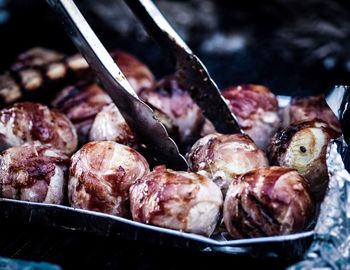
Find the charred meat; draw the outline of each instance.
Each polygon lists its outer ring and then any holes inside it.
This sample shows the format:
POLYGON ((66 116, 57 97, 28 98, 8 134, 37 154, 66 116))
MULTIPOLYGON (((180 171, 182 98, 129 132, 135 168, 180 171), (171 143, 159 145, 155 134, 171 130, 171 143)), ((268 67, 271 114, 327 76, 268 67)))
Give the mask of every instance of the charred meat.
POLYGON ((303 231, 307 228, 314 217, 314 205, 307 181, 295 170, 290 168, 272 167, 267 167, 254 170, 243 175, 230 184, 224 204, 224 222, 231 236, 236 239, 288 234, 303 231))
POLYGON ((259 85, 253 85, 242 85, 230 87, 223 90, 222 94, 226 99, 231 110, 235 115, 241 128, 246 132, 261 149, 265 150, 269 144, 272 136, 280 126, 279 108, 276 96, 266 87, 259 85))
POLYGON ((109 96, 96 84, 88 84, 82 83, 75 86, 71 86, 67 87, 60 91, 56 97, 52 102, 53 107, 60 111, 62 113, 66 115, 72 122, 76 128, 80 143, 84 143, 87 142, 90 130, 96 115, 101 111, 104 106, 112 102, 109 96))
POLYGON ((320 200, 323 198, 328 185, 328 174, 326 162, 326 154, 327 146, 330 140, 338 136, 338 134, 325 123, 318 120, 310 121, 296 123, 278 131, 273 138, 268 153, 271 164, 281 166, 291 167, 295 169, 310 182, 310 187, 315 199, 320 200))
POLYGON ((195 172, 204 171, 222 190, 224 194, 225 194, 229 185, 236 177, 249 171, 261 167, 268 166, 268 161, 263 151, 259 149, 251 139, 247 135, 239 134, 226 135, 215 133, 206 136, 197 141, 186 156, 190 166, 190 170, 195 172))
POLYGON ((96 211, 126 217, 130 216, 129 203, 129 189, 132 184, 149 172, 149 166, 144 157, 135 150, 129 147, 110 141, 100 141, 98 142, 91 142, 85 145, 77 152, 72 156, 68 186, 68 196, 70 204, 73 207, 96 211))
POLYGON ((2 151, 13 146, 19 146, 27 142, 33 142, 37 141, 43 144, 49 144, 69 155, 75 151, 77 147, 77 136, 75 128, 66 116, 54 110, 51 110, 46 106, 37 103, 27 102, 20 103, 17 103, 10 107, 0 110, 0 147, 2 151))
POLYGON ((207 177, 199 174, 186 172, 173 171, 162 166, 158 166, 150 173, 143 177, 131 186, 130 191, 130 201, 132 217, 136 221, 157 226, 189 232, 210 236, 213 232, 217 224, 219 217, 223 201, 220 189, 207 177))
POLYGON ((318 119, 322 120, 326 123, 337 132, 341 133, 340 123, 335 115, 326 102, 325 97, 322 95, 318 96, 298 97, 293 97, 288 108, 290 119, 290 123, 295 123, 303 121, 308 121, 318 119))
POLYGON ((59 204, 63 203, 66 197, 67 180, 67 176, 69 164, 69 157, 61 151, 56 149, 49 145, 42 145, 38 142, 33 144, 26 144, 10 148, 4 151, 0 156, 0 197, 36 202, 59 204))

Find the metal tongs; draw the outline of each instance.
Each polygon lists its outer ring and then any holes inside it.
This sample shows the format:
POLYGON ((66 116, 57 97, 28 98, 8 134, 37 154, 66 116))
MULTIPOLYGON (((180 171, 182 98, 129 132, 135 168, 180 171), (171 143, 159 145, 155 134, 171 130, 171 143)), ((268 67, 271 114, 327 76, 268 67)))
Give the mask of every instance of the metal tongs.
POLYGON ((159 162, 173 169, 186 170, 188 166, 185 158, 180 154, 177 146, 174 141, 170 138, 163 124, 155 117, 151 108, 141 101, 123 74, 86 21, 72 0, 47 0, 49 4, 57 14, 62 21, 68 34, 76 46, 92 68, 103 85, 106 91, 118 108, 128 124, 135 131, 159 162))
POLYGON ((235 117, 228 107, 217 86, 210 76, 205 66, 186 44, 170 25, 158 9, 151 0, 125 0, 133 12, 138 17, 149 33, 153 38, 172 58, 176 65, 177 76, 182 84, 190 93, 195 102, 200 106, 204 114, 213 124, 218 132, 226 134, 237 133, 242 133, 242 132, 235 117))
MULTIPOLYGON (((47 0, 49 4, 61 19, 67 32, 76 46, 95 72, 97 76, 131 128, 136 132, 158 160, 169 167, 175 169, 186 170, 188 166, 186 160, 180 153, 175 143, 168 135, 165 128, 160 121, 155 118, 152 110, 143 102, 139 98, 131 86, 86 21, 72 0, 47 0)), ((206 68, 171 27, 152 2, 147 0, 127 0, 129 5, 159 44, 172 55, 176 63, 177 75, 185 88, 189 90, 192 97, 201 108, 204 114, 214 125, 217 131, 223 133, 233 133, 242 132, 234 116, 231 112, 215 83, 210 77, 206 68)))

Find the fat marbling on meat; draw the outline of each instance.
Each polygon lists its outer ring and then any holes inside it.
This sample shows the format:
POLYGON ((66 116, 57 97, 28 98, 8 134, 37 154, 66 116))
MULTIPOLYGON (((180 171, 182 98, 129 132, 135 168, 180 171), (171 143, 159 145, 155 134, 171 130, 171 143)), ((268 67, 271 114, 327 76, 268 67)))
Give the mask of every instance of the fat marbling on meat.
POLYGON ((187 154, 187 158, 191 171, 197 172, 201 171, 206 173, 222 190, 224 195, 229 185, 236 177, 249 171, 264 166, 268 166, 268 160, 263 151, 259 149, 256 145, 247 135, 241 134, 226 134, 213 133, 215 134, 210 134, 198 140, 187 154))
POLYGON ((61 204, 65 201, 66 197, 67 180, 69 164, 69 157, 61 151, 56 149, 49 145, 43 145, 39 143, 27 143, 22 145, 9 148, 1 153, 0 158, 0 197, 23 200, 27 201, 57 204, 61 204))
POLYGON ((208 178, 200 174, 170 170, 163 166, 158 166, 150 173, 146 175, 133 184, 130 189, 130 203, 132 216, 135 221, 162 227, 188 232, 210 236, 213 232, 218 222, 223 201, 220 189, 208 178))
POLYGON ((251 171, 241 176, 230 184, 224 204, 224 222, 231 236, 236 239, 245 238, 281 235, 299 232, 307 229, 314 217, 315 207, 309 187, 308 182, 295 170, 290 168, 274 167, 266 167, 251 171))
POLYGON ((51 144, 53 147, 61 150, 68 155, 73 153, 77 147, 77 136, 75 128, 66 116, 54 110, 50 110, 47 106, 42 105, 38 103, 26 102, 16 103, 13 105, 0 111, 0 147, 2 151, 13 146, 19 146, 27 142, 32 142, 37 141, 43 144, 51 144))
POLYGON ((68 196, 70 204, 73 207, 96 211, 114 215, 127 217, 130 215, 129 204, 129 189, 132 184, 149 172, 149 166, 144 157, 135 150, 127 146, 111 141, 100 141, 96 142, 90 142, 85 145, 77 152, 72 156, 68 186, 68 196))

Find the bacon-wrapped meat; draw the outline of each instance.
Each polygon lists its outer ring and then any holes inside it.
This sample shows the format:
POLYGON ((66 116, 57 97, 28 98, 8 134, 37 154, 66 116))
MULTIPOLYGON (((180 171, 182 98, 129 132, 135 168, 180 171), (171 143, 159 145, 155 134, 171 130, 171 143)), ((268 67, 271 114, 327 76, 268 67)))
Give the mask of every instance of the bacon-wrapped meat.
POLYGON ((130 203, 133 220, 140 222, 162 227, 211 236, 217 224, 223 202, 222 195, 219 188, 208 178, 200 174, 184 172, 180 172, 167 169, 163 166, 158 166, 153 171, 142 178, 130 187, 130 203))
POLYGON ((163 112, 171 118, 174 124, 179 130, 180 143, 185 144, 191 144, 198 138, 204 122, 204 117, 202 114, 201 110, 194 102, 190 96, 179 84, 178 79, 174 76, 168 76, 159 81, 154 87, 146 89, 140 92, 140 98, 149 104, 163 112))
POLYGON ((52 102, 53 107, 54 107, 67 116, 72 122, 76 128, 80 143, 84 143, 88 140, 88 136, 93 122, 97 113, 101 111, 104 106, 112 102, 109 96, 96 84, 88 84, 82 83, 75 86, 71 86, 67 87, 58 93, 56 97, 52 102))
POLYGON ((50 145, 42 145, 38 143, 33 144, 25 144, 21 146, 13 147, 6 150, 0 155, 0 197, 36 202, 42 202, 46 203, 59 204, 63 203, 66 196, 67 176, 70 158, 61 151, 51 147, 50 145))
MULTIPOLYGON (((147 66, 135 57, 123 51, 115 49, 110 53, 112 57, 119 67, 129 82, 137 93, 144 88, 147 88, 152 86, 154 82, 154 77, 152 73, 147 66)), ((68 67, 74 71, 78 78, 85 80, 93 78, 94 76, 90 69, 89 65, 84 58, 84 57, 79 54, 70 57, 66 60, 68 67)))
POLYGON ((323 95, 318 96, 298 97, 293 97, 288 108, 289 112, 290 119, 290 123, 294 123, 308 121, 318 119, 322 120, 326 123, 337 132, 341 133, 341 130, 339 121, 333 112, 329 107, 323 95))
POLYGON ((41 94, 41 99, 46 99, 46 100, 56 93, 62 86, 77 81, 82 78, 85 80, 91 80, 94 78, 92 74, 88 69, 89 67, 84 58, 78 60, 76 56, 66 58, 64 54, 44 48, 39 47, 35 47, 19 55, 11 67, 12 74, 15 74, 18 79, 18 84, 13 80, 11 81, 9 77, 6 84, 15 88, 24 90, 26 94, 30 94, 30 97, 40 98, 40 92, 41 94))
POLYGON ((23 97, 20 87, 11 76, 7 73, 6 74, 0 75, 0 105, 2 106, 14 103, 23 97))
POLYGON ((13 146, 18 146, 28 142, 38 141, 43 144, 51 144, 53 147, 61 150, 68 155, 73 153, 77 147, 77 135, 74 127, 67 117, 62 114, 43 105, 37 103, 27 102, 20 103, 17 103, 10 107, 0 110, 0 149, 3 150, 13 146))
POLYGON ((99 141, 108 140, 117 142, 134 148, 138 145, 138 140, 135 133, 131 129, 128 125, 118 109, 114 103, 105 106, 96 116, 91 128, 89 136, 89 141, 99 141))
POLYGON ((64 55, 54 51, 38 47, 29 50, 19 55, 15 61, 11 68, 11 72, 7 72, 0 76, 0 89, 1 105, 9 105, 23 98, 23 94, 22 90, 32 95, 37 92, 38 89, 42 89, 50 84, 50 92, 46 92, 46 99, 50 93, 54 92, 54 89, 58 82, 62 82, 65 78, 67 73, 67 69, 63 61, 64 59, 64 55))
MULTIPOLYGON (((117 142, 122 144, 127 145, 140 151, 140 144, 142 144, 137 136, 129 126, 123 117, 118 109, 115 104, 110 104, 105 106, 104 106, 102 110, 97 114, 90 130, 89 137, 89 141, 99 141, 108 140, 117 142)), ((178 131, 176 127, 168 116, 162 112, 154 108, 153 109, 156 117, 163 123, 169 134, 172 138, 177 139, 178 137, 178 131)))
POLYGON ((302 231, 306 229, 314 217, 315 209, 307 181, 295 170, 290 168, 272 167, 255 169, 241 176, 231 184, 227 193, 224 204, 224 222, 231 236, 236 239, 288 234, 302 231))
POLYGON ((249 171, 261 167, 268 166, 268 161, 263 151, 259 149, 247 135, 239 134, 226 135, 215 133, 206 136, 197 141, 193 146, 187 155, 187 159, 189 163, 190 170, 196 172, 205 171, 209 178, 213 180, 222 190, 224 195, 229 185, 236 177, 249 171))
POLYGON ((123 51, 119 50, 113 50, 111 53, 112 58, 113 58, 129 82, 138 94, 142 89, 151 87, 154 83, 154 76, 147 66, 134 56, 131 55, 123 51))
POLYGON ((91 142, 85 145, 71 157, 70 175, 68 185, 68 197, 71 206, 79 208, 102 212, 114 215, 128 217, 130 213, 129 206, 129 189, 132 184, 149 172, 149 166, 144 157, 135 150, 129 147, 110 141, 101 141, 97 142, 91 142))
POLYGON ((222 91, 223 96, 226 98, 231 110, 235 115, 240 126, 253 140, 261 149, 265 150, 269 144, 272 136, 280 126, 279 108, 277 99, 269 89, 260 85, 253 85, 242 85, 230 87, 222 91))
MULTIPOLYGON (((34 47, 20 54, 16 59, 10 68, 11 72, 0 75, 0 104, 8 105, 18 101, 25 95, 28 99, 42 102, 53 97, 57 91, 68 85, 75 84, 79 81, 92 82, 96 79, 87 62, 79 53, 72 56, 67 56, 54 50, 38 47, 34 47)), ((154 77, 147 66, 131 55, 119 50, 111 51, 112 56, 137 92, 144 88, 150 87, 154 82, 154 77)))
POLYGON ((11 70, 19 75, 21 85, 25 90, 30 91, 34 91, 44 86, 45 80, 53 80, 51 81, 62 79, 66 76, 67 70, 66 65, 62 62, 64 59, 64 55, 55 51, 39 47, 35 47, 19 55, 12 66, 11 70))
POLYGON ((271 164, 280 166, 284 166, 294 168, 310 182, 311 191, 317 200, 321 200, 323 197, 328 185, 328 174, 326 162, 326 152, 327 146, 331 138, 335 138, 338 134, 325 123, 318 120, 297 123, 280 130, 276 133, 272 140, 268 154, 271 164))

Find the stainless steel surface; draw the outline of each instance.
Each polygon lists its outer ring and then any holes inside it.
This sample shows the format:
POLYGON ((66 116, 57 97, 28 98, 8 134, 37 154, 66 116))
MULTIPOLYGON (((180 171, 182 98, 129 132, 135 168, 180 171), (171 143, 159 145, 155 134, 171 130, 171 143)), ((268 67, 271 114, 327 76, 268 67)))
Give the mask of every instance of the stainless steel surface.
POLYGON ((154 155, 160 164, 165 164, 172 169, 187 170, 187 163, 184 157, 180 154, 176 144, 168 135, 166 129, 155 117, 151 108, 140 100, 131 86, 86 21, 72 0, 47 0, 49 4, 63 23, 67 32, 77 47, 88 62, 105 88, 105 89, 119 109, 127 122, 154 155))
POLYGON ((149 33, 172 57, 176 64, 177 74, 182 84, 190 93, 192 97, 201 108, 208 119, 212 121, 217 131, 221 133, 235 133, 242 132, 234 116, 227 105, 214 81, 211 78, 205 66, 191 50, 169 24, 151 0, 125 0, 146 28, 149 33))

